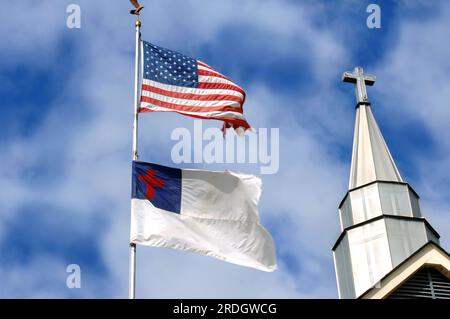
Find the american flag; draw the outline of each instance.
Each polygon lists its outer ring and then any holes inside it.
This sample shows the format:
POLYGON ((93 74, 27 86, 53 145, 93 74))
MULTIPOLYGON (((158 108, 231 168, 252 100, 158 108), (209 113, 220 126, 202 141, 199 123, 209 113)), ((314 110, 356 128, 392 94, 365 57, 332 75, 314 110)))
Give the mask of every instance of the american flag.
POLYGON ((173 112, 197 118, 219 120, 224 122, 224 128, 232 127, 236 129, 240 127, 245 130, 250 128, 243 114, 243 106, 245 99, 245 94, 244 90, 227 78, 206 64, 177 52, 162 48, 142 40, 143 58, 143 73, 141 97, 139 112, 173 112))

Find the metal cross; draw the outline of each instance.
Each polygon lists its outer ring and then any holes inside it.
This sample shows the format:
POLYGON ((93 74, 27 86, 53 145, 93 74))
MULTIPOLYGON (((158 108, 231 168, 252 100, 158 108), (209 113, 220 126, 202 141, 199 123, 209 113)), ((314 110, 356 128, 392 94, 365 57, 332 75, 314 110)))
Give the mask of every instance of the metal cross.
POLYGON ((353 72, 344 72, 342 78, 343 82, 351 83, 355 83, 355 91, 356 95, 357 103, 368 102, 367 92, 366 89, 366 85, 371 86, 375 83, 376 77, 373 75, 368 74, 364 74, 362 67, 355 67, 353 72))

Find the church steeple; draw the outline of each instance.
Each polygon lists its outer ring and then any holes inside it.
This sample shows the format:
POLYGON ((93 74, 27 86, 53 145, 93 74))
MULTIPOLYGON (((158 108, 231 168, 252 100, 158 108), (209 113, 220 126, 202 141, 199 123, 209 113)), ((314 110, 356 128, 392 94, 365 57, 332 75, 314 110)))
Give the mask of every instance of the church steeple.
POLYGON ((333 249, 339 294, 340 298, 356 298, 373 286, 383 277, 427 242, 432 241, 438 244, 439 235, 422 216, 419 205, 419 195, 402 179, 373 115, 366 91, 366 85, 373 85, 376 77, 364 73, 362 68, 358 67, 352 72, 344 72, 342 81, 354 83, 357 102, 355 128, 349 189, 339 207, 341 233, 333 249))

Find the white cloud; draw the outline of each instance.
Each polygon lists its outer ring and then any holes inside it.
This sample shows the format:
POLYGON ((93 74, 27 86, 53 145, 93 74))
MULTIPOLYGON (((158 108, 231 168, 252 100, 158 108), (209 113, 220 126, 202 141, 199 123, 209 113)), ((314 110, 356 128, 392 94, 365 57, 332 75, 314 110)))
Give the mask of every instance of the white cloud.
MULTIPOLYGON (((311 79, 318 87, 314 97, 274 91, 263 82, 248 83, 247 116, 255 127, 280 127, 281 143, 280 172, 276 175, 263 177, 265 186, 261 206, 262 218, 277 235, 281 263, 279 271, 269 274, 227 264, 200 256, 162 249, 138 248, 138 297, 336 297, 331 247, 339 233, 337 206, 345 191, 349 158, 343 162, 336 153, 337 146, 350 144, 353 121, 353 105, 341 105, 342 97, 337 88, 341 67, 348 62, 348 53, 332 30, 319 29, 313 24, 312 15, 320 13, 321 7, 294 5, 278 1, 221 1, 180 1, 171 4, 170 11, 165 1, 152 1, 143 13, 145 38, 162 45, 199 53, 202 45, 213 43, 220 32, 233 25, 246 25, 269 35, 267 45, 297 55, 312 67, 311 79), (310 55, 302 54, 307 49, 310 55)), ((97 213, 107 220, 98 236, 101 254, 108 271, 107 278, 89 277, 87 287, 80 292, 85 296, 126 297, 128 274, 128 246, 133 70, 133 23, 127 12, 127 2, 112 6, 107 2, 80 1, 83 22, 81 30, 65 29, 65 8, 49 6, 47 1, 35 10, 46 18, 39 33, 29 26, 20 30, 20 39, 40 35, 42 43, 36 40, 24 48, 12 39, 9 57, 14 64, 35 45, 41 46, 52 56, 61 36, 70 36, 79 31, 83 63, 67 75, 72 79, 55 103, 61 103, 63 97, 76 94, 83 98, 83 106, 70 101, 52 108, 42 125, 31 138, 11 139, 0 155, 0 190, 1 222, 16 217, 20 203, 38 201, 70 208, 83 216, 82 221, 93 222, 97 213), (36 170, 50 154, 65 161, 59 179, 43 180, 37 185, 26 185, 21 180, 24 170, 36 170), (101 292, 92 289, 96 280, 106 280, 110 288, 101 292), (81 115, 82 120, 72 121, 69 110, 81 115), (97 14, 102 7, 105 14, 97 14)), ((170 159, 170 131, 177 126, 191 127, 193 120, 172 114, 153 114, 141 116, 140 141, 142 159, 150 161, 170 159)), ((49 286, 22 279, 39 271, 47 275, 62 264, 76 262, 61 260, 54 256, 42 256, 12 272, 7 270, 15 280, 8 280, 4 286, 4 295, 34 297, 45 294, 71 297, 64 289, 57 288, 62 275, 51 278, 49 286)), ((408 32, 420 32, 414 29, 404 31, 398 46, 376 74, 391 74, 394 70, 406 71, 413 61, 403 63, 410 51, 420 45, 408 32)), ((384 94, 411 83, 406 76, 394 85, 385 80, 385 89, 377 83, 379 91, 384 94)), ((447 62, 433 56, 422 61, 421 71, 427 80, 433 79, 426 66, 431 60, 438 65, 447 62)), ((418 101, 433 87, 416 85, 418 101)), ((423 33, 440 31, 444 20, 439 20, 423 33)), ((241 78, 241 70, 233 67, 232 77, 241 78)), ((12 19, 3 14, 4 24, 12 19)), ((30 21, 39 20, 31 12, 30 21)), ((388 99, 395 100, 395 96, 386 95, 388 99)), ((22 10, 22 4, 13 9, 22 10)), ((428 45, 438 45, 432 41, 428 45)))

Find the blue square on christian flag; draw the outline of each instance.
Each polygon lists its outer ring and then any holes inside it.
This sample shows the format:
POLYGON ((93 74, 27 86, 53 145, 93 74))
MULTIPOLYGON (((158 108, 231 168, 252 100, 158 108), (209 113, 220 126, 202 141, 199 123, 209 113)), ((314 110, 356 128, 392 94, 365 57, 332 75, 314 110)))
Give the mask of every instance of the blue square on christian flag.
POLYGON ((181 200, 182 174, 181 169, 172 168, 154 164, 133 161, 132 182, 132 198, 148 200, 157 208, 175 213, 180 214, 181 200))

